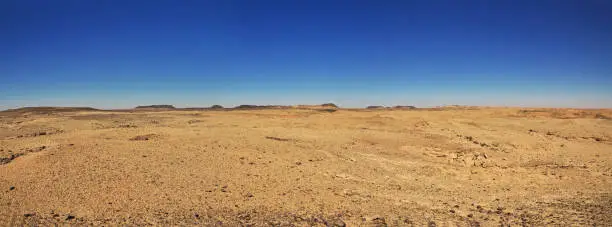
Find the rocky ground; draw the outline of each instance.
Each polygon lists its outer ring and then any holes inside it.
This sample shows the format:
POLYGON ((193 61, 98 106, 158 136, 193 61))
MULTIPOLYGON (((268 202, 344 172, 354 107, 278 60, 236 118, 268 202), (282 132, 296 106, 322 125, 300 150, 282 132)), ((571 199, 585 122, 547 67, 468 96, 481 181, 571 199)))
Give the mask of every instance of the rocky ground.
POLYGON ((128 111, 102 111, 85 109, 54 111, 12 111, 0 113, 0 225, 43 225, 66 224, 109 225, 168 225, 381 226, 499 226, 586 225, 609 226, 612 220, 612 110, 532 109, 504 108, 458 108, 428 109, 385 109, 324 111, 319 109, 274 109, 219 111, 208 110, 128 111))

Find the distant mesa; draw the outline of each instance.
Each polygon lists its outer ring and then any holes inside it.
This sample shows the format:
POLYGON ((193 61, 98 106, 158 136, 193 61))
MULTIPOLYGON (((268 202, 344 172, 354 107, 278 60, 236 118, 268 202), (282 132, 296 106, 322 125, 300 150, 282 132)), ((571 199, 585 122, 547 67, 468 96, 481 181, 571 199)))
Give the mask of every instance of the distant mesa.
POLYGON ((332 103, 327 103, 323 104, 320 106, 325 107, 338 108, 338 106, 336 104, 332 103))
POLYGON ((289 108, 289 106, 277 105, 240 105, 233 108, 236 109, 282 109, 289 108))
POLYGON ((233 108, 238 109, 256 109, 261 107, 257 105, 256 105, 240 105, 233 108))
POLYGON ((209 108, 212 109, 223 109, 224 107, 220 105, 213 105, 209 108))
POLYGON ((392 108, 397 109, 416 109, 416 107, 414 106, 403 106, 399 105, 392 108))
POLYGON ((382 106, 367 106, 366 109, 383 109, 386 107, 382 106))
POLYGON ((149 105, 147 106, 137 106, 136 109, 151 109, 149 108, 158 109, 174 109, 176 108, 172 105, 149 105))
POLYGON ((90 107, 22 107, 24 108, 10 109, 1 112, 25 113, 30 113, 45 114, 59 112, 65 112, 86 111, 99 111, 99 109, 97 109, 90 107))

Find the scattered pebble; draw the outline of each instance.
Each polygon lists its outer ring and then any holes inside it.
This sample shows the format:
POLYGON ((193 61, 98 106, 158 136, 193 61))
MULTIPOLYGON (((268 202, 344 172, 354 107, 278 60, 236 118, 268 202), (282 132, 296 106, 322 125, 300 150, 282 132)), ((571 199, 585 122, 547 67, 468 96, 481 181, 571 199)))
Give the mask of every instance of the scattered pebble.
POLYGON ((65 220, 71 220, 75 219, 75 216, 71 215, 67 215, 65 220))
POLYGON ((26 213, 25 212, 24 217, 30 217, 36 215, 33 213, 26 213))
POLYGON ((10 186, 9 189, 9 190, 13 191, 11 190, 15 190, 15 187, 14 186, 10 186))

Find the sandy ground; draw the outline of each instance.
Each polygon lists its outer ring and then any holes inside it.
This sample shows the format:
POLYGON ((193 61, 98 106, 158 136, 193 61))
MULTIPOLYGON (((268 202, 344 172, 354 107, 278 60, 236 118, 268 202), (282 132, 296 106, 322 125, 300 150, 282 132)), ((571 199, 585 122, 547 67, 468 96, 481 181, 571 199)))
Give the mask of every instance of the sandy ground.
POLYGON ((330 112, 303 109, 214 111, 128 111, 0 112, 0 225, 59 224, 207 225, 384 226, 430 226, 569 225, 612 226, 612 110, 574 110, 499 108, 451 108, 422 110, 341 110, 330 112))

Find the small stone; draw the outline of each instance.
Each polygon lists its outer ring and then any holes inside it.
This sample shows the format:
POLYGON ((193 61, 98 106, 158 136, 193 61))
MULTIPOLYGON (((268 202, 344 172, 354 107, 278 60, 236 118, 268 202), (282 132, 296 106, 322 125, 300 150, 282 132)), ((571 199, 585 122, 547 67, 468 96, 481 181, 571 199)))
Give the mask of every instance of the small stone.
POLYGON ((450 211, 450 213, 455 213, 455 210, 452 209, 448 211, 450 211))
POLYGON ((245 196, 250 198, 255 196, 251 193, 247 193, 245 196))
POLYGON ((13 191, 11 190, 15 190, 15 187, 14 186, 10 186, 9 189, 9 190, 13 191))
POLYGON ((372 221, 374 225, 379 226, 385 226, 387 225, 386 222, 385 218, 380 216, 375 216, 371 218, 371 222, 372 221))
POLYGON ((26 213, 25 212, 24 217, 30 217, 36 215, 33 213, 26 213))
POLYGON ((194 216, 195 218, 199 218, 201 216, 197 213, 195 213, 194 216))
POLYGON ((472 214, 468 214, 467 217, 472 218, 474 216, 472 214))
POLYGON ((296 165, 301 165, 302 163, 298 161, 299 162, 295 162, 296 165))
POLYGON ((65 220, 71 220, 75 219, 75 216, 71 215, 67 215, 65 220))

